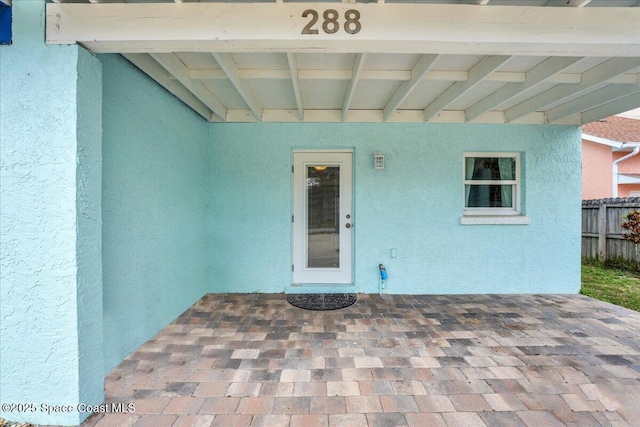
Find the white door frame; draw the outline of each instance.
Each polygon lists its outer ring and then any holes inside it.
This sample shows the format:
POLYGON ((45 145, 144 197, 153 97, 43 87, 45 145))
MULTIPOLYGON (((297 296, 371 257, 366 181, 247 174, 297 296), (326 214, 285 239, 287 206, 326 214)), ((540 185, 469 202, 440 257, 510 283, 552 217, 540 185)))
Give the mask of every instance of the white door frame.
POLYGON ((297 150, 293 151, 292 198, 292 284, 353 284, 353 226, 354 222, 353 209, 353 150, 335 149, 337 150, 297 150), (339 251, 339 268, 307 268, 307 257, 308 239, 307 226, 307 206, 306 175, 308 165, 340 166, 339 251))

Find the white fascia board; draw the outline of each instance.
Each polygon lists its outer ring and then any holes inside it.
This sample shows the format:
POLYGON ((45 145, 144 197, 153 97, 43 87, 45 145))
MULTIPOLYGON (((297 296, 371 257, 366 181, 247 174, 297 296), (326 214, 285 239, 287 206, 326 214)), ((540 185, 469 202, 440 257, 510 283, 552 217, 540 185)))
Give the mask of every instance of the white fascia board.
POLYGON ((630 145, 625 145, 624 147, 620 148, 614 148, 613 147, 612 152, 616 152, 627 153, 632 152, 634 148, 636 148, 640 147, 640 144, 631 143, 630 145))
POLYGON ((640 34, 637 30, 640 19, 640 8, 556 8, 512 6, 449 5, 445 4, 357 3, 353 4, 331 3, 330 7, 338 12, 342 24, 347 10, 357 10, 360 14, 361 30, 356 34, 348 34, 342 27, 334 34, 325 34, 320 21, 315 27, 319 34, 302 34, 302 30, 310 21, 310 17, 301 17, 305 10, 314 9, 321 15, 328 7, 327 3, 189 3, 110 3, 106 4, 48 3, 46 17, 46 42, 52 44, 80 44, 97 53, 236 52, 290 52, 381 53, 503 55, 633 57, 640 56, 640 34))
POLYGON ((582 133, 582 139, 585 140, 596 143, 609 146, 613 148, 623 148, 624 143, 616 141, 584 133, 582 133))
POLYGON ((613 148, 613 151, 620 151, 627 150, 635 148, 640 147, 640 142, 620 142, 596 136, 584 133, 582 133, 582 139, 585 140, 596 143, 609 146, 613 148))

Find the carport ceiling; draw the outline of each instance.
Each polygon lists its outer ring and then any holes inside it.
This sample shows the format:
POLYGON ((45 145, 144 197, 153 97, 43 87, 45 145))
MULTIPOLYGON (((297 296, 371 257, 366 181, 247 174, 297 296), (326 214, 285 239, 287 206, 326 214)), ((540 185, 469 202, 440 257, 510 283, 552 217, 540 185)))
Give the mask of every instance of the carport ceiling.
POLYGON ((582 124, 640 107, 640 0, 443 0, 355 2, 211 2, 167 1, 61 0, 47 6, 47 42, 53 44, 77 43, 96 53, 118 52, 210 122, 384 122, 511 123, 542 124, 582 124))

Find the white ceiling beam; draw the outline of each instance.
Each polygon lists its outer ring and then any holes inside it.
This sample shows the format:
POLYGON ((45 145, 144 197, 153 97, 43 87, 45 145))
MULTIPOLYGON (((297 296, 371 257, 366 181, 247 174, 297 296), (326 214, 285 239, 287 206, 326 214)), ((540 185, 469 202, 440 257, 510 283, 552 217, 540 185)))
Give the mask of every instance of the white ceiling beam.
POLYGON ((588 4, 592 2, 592 0, 570 0, 568 4, 568 6, 575 7, 584 7, 588 5, 588 4))
POLYGON ((221 119, 225 121, 227 110, 213 94, 206 88, 202 82, 190 79, 187 67, 186 67, 174 53, 166 53, 164 54, 150 54, 154 59, 171 74, 175 76, 177 80, 189 90, 215 114, 221 119))
POLYGON ((633 94, 640 92, 640 83, 633 85, 614 85, 608 86, 585 95, 581 97, 565 103, 551 109, 546 112, 546 121, 552 123, 574 114, 583 112, 609 103, 633 94))
POLYGON ((257 119, 260 120, 262 112, 262 107, 246 82, 239 77, 239 70, 231 54, 225 53, 211 53, 217 62, 249 108, 257 119))
POLYGON ((163 87, 208 121, 211 120, 212 112, 209 108, 178 81, 170 78, 170 74, 160 64, 147 54, 124 54, 123 56, 130 62, 152 78, 163 87))
POLYGON ((422 55, 411 70, 411 76, 410 80, 403 82, 387 103, 383 110, 384 112, 384 121, 388 120, 393 113, 413 90, 423 81, 425 75, 435 64, 441 57, 441 55, 422 55))
POLYGON ((429 120, 443 110, 450 104, 461 96, 474 88, 488 76, 512 57, 508 56, 486 56, 469 70, 469 80, 462 82, 457 82, 452 85, 427 106, 424 111, 425 121, 429 120))
POLYGON ((304 115, 304 111, 301 92, 299 79, 298 74, 297 60, 294 53, 287 53, 287 58, 289 66, 290 78, 292 82, 292 85, 297 108, 299 119, 303 120, 304 115))
POLYGON ((635 93, 607 104, 600 106, 582 113, 582 124, 588 123, 628 111, 638 108, 640 108, 640 97, 636 94, 635 93))
POLYGON ((606 85, 608 80, 640 66, 640 58, 613 58, 583 73, 582 83, 575 85, 559 85, 533 97, 505 111, 507 122, 510 122, 518 118, 535 111, 543 111, 548 107, 568 99, 580 96, 590 91, 596 90, 606 85))
POLYGON ((349 83, 343 105, 342 112, 342 120, 344 121, 348 112, 359 81, 360 77, 366 58, 366 53, 361 53, 356 55, 356 56, 352 73, 352 78, 349 83))
POLYGON ((563 70, 581 60, 583 58, 577 57, 556 57, 549 58, 536 66, 527 72, 524 83, 511 83, 504 86, 470 107, 466 111, 466 120, 470 121, 485 112, 490 110, 496 106, 508 101, 527 90, 534 88, 543 82, 558 74, 563 70))
POLYGON ((97 53, 122 52, 283 52, 388 53, 501 55, 633 57, 640 56, 640 36, 637 30, 640 14, 640 8, 557 8, 504 6, 480 7, 476 5, 387 3, 382 7, 376 3, 331 4, 342 18, 349 9, 360 11, 361 32, 351 35, 342 29, 334 34, 325 34, 319 24, 319 34, 302 34, 302 30, 309 21, 301 16, 306 9, 326 10, 326 3, 243 3, 189 2, 184 4, 166 3, 111 3, 107 4, 51 3, 46 4, 46 41, 51 44, 80 44, 97 53))
MULTIPOLYGON (((296 122, 328 122, 337 123, 342 122, 342 110, 338 109, 328 110, 305 110, 304 120, 299 117, 296 110, 278 110, 264 109, 263 113, 262 122, 271 122, 287 123, 296 122)), ((384 122, 383 110, 355 110, 351 109, 343 122, 364 122, 379 123, 384 122)), ((423 110, 398 110, 388 122, 399 123, 424 123, 423 110)), ((435 123, 460 123, 464 118, 464 111, 444 111, 429 122, 435 123)), ((227 117, 227 122, 257 122, 250 110, 229 110, 227 117)), ((479 119, 479 123, 504 124, 504 116, 499 112, 493 111, 482 115, 479 119)), ((534 113, 518 120, 518 124, 544 124, 544 115, 540 113, 534 113)), ((567 124, 579 125, 579 121, 574 121, 567 124)))
MULTIPOLYGON (((189 75, 190 79, 199 80, 221 80, 228 79, 224 71, 220 69, 189 69, 189 75)), ((256 77, 261 74, 257 74, 253 77, 248 77, 246 73, 247 70, 241 70, 240 72, 241 78, 245 79, 256 78, 260 78, 262 77, 256 77)), ((288 70, 286 71, 287 77, 280 77, 274 74, 273 74, 265 78, 277 79, 278 78, 287 79, 289 74, 288 70)), ((267 70, 250 70, 263 73, 262 72, 267 70)), ((285 72, 285 70, 277 70, 282 72, 281 74, 285 72)))
MULTIPOLYGON (((298 69, 298 80, 351 80, 354 70, 298 69)), ((370 70, 362 69, 359 80, 376 81, 374 80, 402 81, 409 80, 411 76, 411 70, 370 70)), ((290 70, 254 69, 240 69, 239 76, 242 80, 260 79, 288 80, 292 77, 290 70)), ((532 79, 535 67, 527 73, 523 72, 512 72, 496 71, 486 77, 485 81, 508 83, 522 83, 532 79)), ((457 82, 468 80, 470 74, 466 71, 452 70, 447 71, 441 70, 431 70, 424 76, 424 80, 457 82)), ((189 71, 190 78, 200 80, 222 80, 227 79, 226 74, 221 69, 201 70, 196 69, 189 71)), ((581 83, 582 74, 576 73, 558 73, 546 79, 543 83, 581 83)), ((614 84, 634 84, 640 81, 640 73, 626 73, 608 80, 607 83, 614 84)), ((546 61, 570 61, 574 58, 551 58, 546 61)))

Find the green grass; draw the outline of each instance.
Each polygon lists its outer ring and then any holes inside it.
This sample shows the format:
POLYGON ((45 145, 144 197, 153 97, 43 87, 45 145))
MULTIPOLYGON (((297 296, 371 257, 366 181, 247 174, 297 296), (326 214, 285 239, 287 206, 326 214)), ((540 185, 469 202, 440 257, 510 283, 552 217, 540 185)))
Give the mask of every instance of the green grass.
POLYGON ((640 273, 634 272, 617 268, 606 267, 594 262, 584 261, 582 265, 582 285, 580 293, 591 297, 640 312, 640 273))

